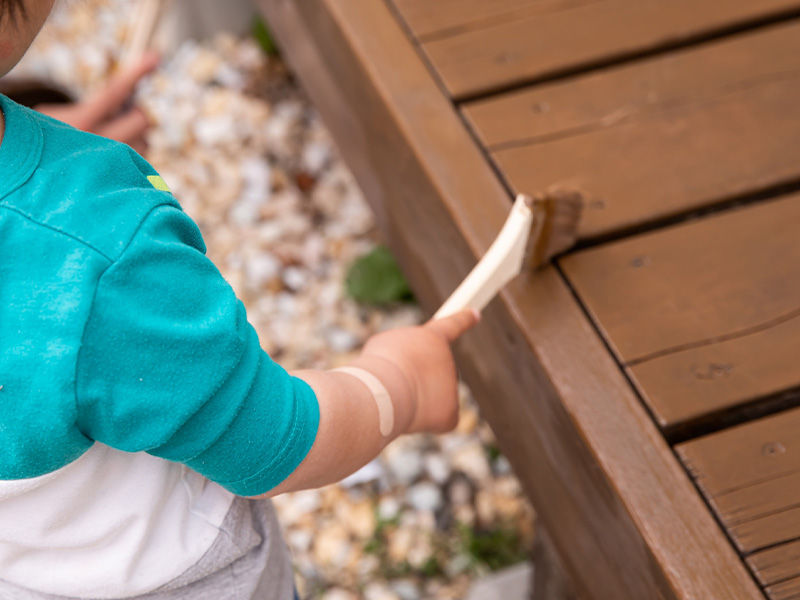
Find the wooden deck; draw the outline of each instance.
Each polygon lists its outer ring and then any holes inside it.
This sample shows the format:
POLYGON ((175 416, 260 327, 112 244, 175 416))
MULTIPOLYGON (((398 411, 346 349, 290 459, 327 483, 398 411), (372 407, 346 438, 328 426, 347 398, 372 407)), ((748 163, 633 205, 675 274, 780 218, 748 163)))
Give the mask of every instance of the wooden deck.
POLYGON ((433 312, 495 238, 517 191, 537 191, 557 183, 580 186, 590 197, 577 248, 543 271, 521 275, 487 310, 481 325, 457 346, 461 368, 536 508, 578 598, 589 600, 789 600, 800 595, 800 290, 800 0, 259 0, 285 53, 333 132, 424 307, 433 312))

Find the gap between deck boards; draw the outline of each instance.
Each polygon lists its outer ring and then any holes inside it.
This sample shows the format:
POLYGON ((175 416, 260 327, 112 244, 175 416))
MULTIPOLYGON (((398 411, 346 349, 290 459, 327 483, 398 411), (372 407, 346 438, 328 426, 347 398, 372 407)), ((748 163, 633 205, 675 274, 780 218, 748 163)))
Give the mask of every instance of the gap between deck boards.
MULTIPOLYGON (((669 43, 653 48, 622 53, 593 61, 588 61, 576 66, 557 69, 545 75, 525 79, 506 85, 499 85, 477 93, 462 95, 451 99, 457 105, 484 100, 500 95, 521 90, 531 86, 555 82, 610 67, 621 66, 687 48, 700 46, 742 33, 751 32, 777 24, 800 18, 800 9, 791 9, 778 14, 758 18, 748 22, 702 32, 687 38, 669 43)), ((412 32, 395 5, 394 0, 386 0, 390 5, 417 48, 421 50, 421 42, 412 32)), ((440 81, 438 74, 436 81, 440 81)))

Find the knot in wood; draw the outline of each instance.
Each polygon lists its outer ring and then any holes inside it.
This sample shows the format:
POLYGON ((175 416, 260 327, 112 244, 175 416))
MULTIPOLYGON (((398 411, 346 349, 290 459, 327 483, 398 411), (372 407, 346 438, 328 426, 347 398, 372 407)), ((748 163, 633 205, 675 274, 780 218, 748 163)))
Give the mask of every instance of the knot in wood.
POLYGON ((781 443, 776 441, 765 444, 762 448, 762 454, 767 457, 772 457, 777 456, 786 452, 785 446, 781 443))

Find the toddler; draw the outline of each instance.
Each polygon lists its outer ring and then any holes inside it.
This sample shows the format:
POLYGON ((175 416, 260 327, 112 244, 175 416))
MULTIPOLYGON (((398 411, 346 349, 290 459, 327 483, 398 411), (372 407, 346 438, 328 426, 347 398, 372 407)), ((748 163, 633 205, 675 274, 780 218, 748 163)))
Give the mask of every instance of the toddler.
MULTIPOLYGON (((199 232, 150 165, 126 145, 77 130, 0 97, 0 599, 29 600, 140 598, 152 600, 290 600, 294 593, 289 556, 267 497, 335 482, 371 460, 395 437, 410 432, 445 432, 457 421, 456 372, 449 344, 478 321, 477 315, 466 311, 449 318, 373 336, 353 364, 339 370, 286 372, 262 351, 241 303, 208 258, 199 232)), ((0 0, 0 77, 9 71, 25 52, 52 8, 53 0, 0 0)))

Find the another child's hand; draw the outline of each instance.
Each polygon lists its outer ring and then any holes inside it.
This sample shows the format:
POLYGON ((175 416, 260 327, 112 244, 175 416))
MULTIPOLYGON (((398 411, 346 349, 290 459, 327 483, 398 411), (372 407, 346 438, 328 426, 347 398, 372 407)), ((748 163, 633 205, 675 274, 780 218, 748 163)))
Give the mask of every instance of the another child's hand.
POLYGON ((141 110, 135 107, 125 108, 140 80, 156 68, 159 60, 157 55, 148 54, 139 61, 121 70, 104 86, 79 103, 64 105, 37 105, 36 110, 82 130, 126 143, 139 152, 145 150, 145 141, 144 136, 149 125, 147 118, 141 110))
POLYGON ((450 346, 458 337, 473 327, 479 320, 479 314, 467 309, 449 317, 428 322, 422 326, 403 328, 384 332, 369 338, 361 356, 382 358, 391 362, 401 370, 412 389, 416 402, 416 408, 408 433, 421 432, 441 433, 452 430, 458 422, 458 401, 456 368, 450 346))

